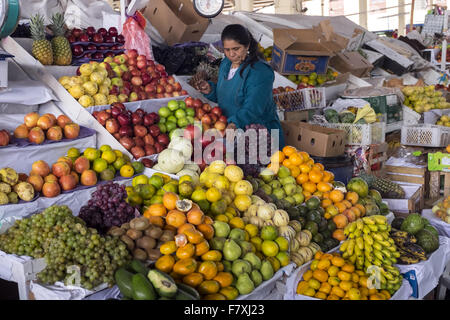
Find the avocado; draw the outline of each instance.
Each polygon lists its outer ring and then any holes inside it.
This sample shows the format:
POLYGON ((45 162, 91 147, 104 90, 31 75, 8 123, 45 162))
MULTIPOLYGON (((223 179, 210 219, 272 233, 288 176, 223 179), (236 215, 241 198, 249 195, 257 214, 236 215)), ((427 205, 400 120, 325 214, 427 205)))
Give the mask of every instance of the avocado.
POLYGON ((177 286, 174 280, 167 274, 158 270, 153 269, 149 271, 147 276, 153 286, 158 294, 165 297, 171 298, 175 296, 177 292, 177 286))
POLYGON ((156 293, 152 285, 148 279, 143 275, 140 273, 138 273, 132 276, 132 284, 133 294, 132 296, 134 300, 155 300, 157 297, 156 293))
MULTIPOLYGON (((192 296, 192 300, 200 300, 200 296, 197 290, 187 285, 182 283, 178 283, 177 285, 178 289, 179 292, 180 290, 189 295, 192 296)), ((177 294, 178 296, 178 293, 177 294)))
POLYGON ((132 283, 132 278, 133 274, 122 267, 117 270, 114 275, 116 283, 119 289, 123 296, 128 298, 132 298, 133 294, 132 283))
POLYGON ((176 294, 175 296, 175 300, 196 300, 195 298, 186 292, 185 292, 182 290, 178 289, 176 294))
POLYGON ((145 266, 144 265, 141 261, 134 259, 131 261, 129 266, 132 271, 136 273, 140 273, 144 275, 145 277, 148 273, 148 272, 150 269, 145 266))

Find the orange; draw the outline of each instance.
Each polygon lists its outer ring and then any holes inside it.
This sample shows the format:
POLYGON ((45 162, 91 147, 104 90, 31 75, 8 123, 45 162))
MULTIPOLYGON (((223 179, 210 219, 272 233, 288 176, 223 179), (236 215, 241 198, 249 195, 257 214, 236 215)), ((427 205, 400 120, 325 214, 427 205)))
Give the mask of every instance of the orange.
POLYGON ((331 286, 328 282, 324 282, 321 284, 321 288, 320 286, 319 291, 325 293, 325 294, 329 294, 331 290, 332 287, 331 286))
POLYGON ((351 274, 352 273, 356 270, 355 269, 354 265, 347 263, 345 264, 341 267, 342 272, 343 271, 351 274))
POLYGON ((209 250, 201 256, 201 259, 205 261, 211 261, 218 262, 222 260, 222 255, 221 251, 217 250, 209 250))
POLYGON ((328 296, 324 293, 319 291, 314 295, 315 298, 325 300, 327 297, 328 296))
POLYGON ((146 217, 153 216, 157 216, 161 217, 166 216, 167 210, 163 204, 151 204, 144 213, 145 218, 146 217))
POLYGON ((348 192, 347 193, 345 197, 346 200, 350 201, 352 205, 354 205, 358 202, 359 198, 358 194, 356 192, 350 191, 348 192))
POLYGON ((308 153, 301 151, 300 153, 299 151, 299 156, 300 154, 303 158, 303 162, 308 162, 306 161, 310 160, 310 157, 308 153))
POLYGON ((206 240, 211 240, 214 236, 214 229, 212 225, 204 223, 197 226, 197 230, 199 230, 203 235, 206 240))
POLYGON ((300 168, 296 166, 293 166, 289 167, 289 168, 291 172, 291 176, 293 176, 295 178, 299 176, 301 172, 300 168))
POLYGON ((155 268, 159 270, 166 273, 170 273, 175 263, 175 258, 171 255, 164 255, 157 259, 157 260, 155 263, 155 268))
POLYGON ((352 282, 356 283, 357 285, 359 282, 359 275, 356 273, 352 273, 352 282))
POLYGON ((189 258, 194 256, 195 252, 195 246, 191 243, 189 243, 182 247, 179 247, 176 252, 176 255, 178 259, 184 259, 189 258))
POLYGON ((334 190, 330 192, 330 199, 335 203, 342 202, 343 199, 344 201, 344 195, 342 191, 338 190, 334 190))
POLYGON ((332 237, 335 238, 337 240, 342 241, 346 239, 346 237, 344 233, 344 230, 342 229, 337 229, 333 232, 332 237))
POLYGON ((216 263, 213 261, 204 261, 199 264, 197 272, 198 272, 203 275, 206 280, 211 280, 216 276, 218 272, 216 263))
POLYGON ((330 199, 330 192, 324 192, 323 197, 325 199, 330 199))
POLYGON ((183 212, 176 210, 172 210, 168 212, 166 216, 166 223, 176 228, 180 227, 186 223, 186 216, 183 212))
POLYGON ((297 149, 295 147, 291 146, 286 146, 282 149, 282 153, 283 152, 285 156, 290 157, 293 153, 297 152, 297 149))
POLYGON ((160 246, 160 250, 161 254, 165 255, 169 255, 176 252, 177 248, 175 241, 167 241, 160 246))
POLYGON ((342 202, 339 202, 334 204, 338 210, 340 212, 338 213, 343 213, 347 208, 342 202))
POLYGON ((195 245, 195 254, 196 256, 200 256, 204 254, 209 251, 210 248, 209 243, 207 240, 205 240, 201 242, 200 243, 195 245))
POLYGON ((350 281, 351 279, 351 274, 347 272, 343 271, 339 271, 337 277, 342 281, 350 281))
POLYGON ((317 183, 321 182, 323 175, 324 174, 320 171, 316 170, 311 170, 308 175, 309 177, 309 181, 316 183, 317 183))
POLYGON ((332 190, 333 189, 333 185, 331 183, 325 182, 318 182, 317 185, 317 189, 322 192, 328 192, 332 190))
POLYGON ((303 159, 301 155, 294 153, 289 157, 289 159, 291 162, 293 166, 298 166, 303 163, 303 159))
POLYGON ((220 284, 221 288, 227 287, 231 285, 233 281, 233 276, 231 273, 227 272, 218 272, 216 276, 212 279, 216 281, 220 284))
POLYGON ((183 277, 182 280, 184 284, 191 286, 189 287, 194 287, 194 288, 198 286, 203 282, 204 278, 202 274, 195 272, 193 273, 192 273, 183 277))
POLYGON ((270 162, 282 163, 285 159, 285 154, 283 152, 279 151, 276 152, 272 155, 270 160, 272 161, 270 162))
POLYGON ((301 294, 303 293, 305 289, 309 288, 309 285, 307 281, 300 281, 297 286, 297 291, 296 289, 297 294, 301 294))
POLYGON ((324 171, 324 165, 320 163, 315 163, 313 166, 313 168, 318 170, 320 171, 324 171))
POLYGON ((221 262, 216 262, 217 267, 218 271, 219 272, 224 271, 224 264, 221 262))
POLYGON ((296 178, 296 180, 297 184, 301 185, 306 182, 309 181, 309 177, 307 173, 303 173, 299 174, 296 178))
POLYGON ((324 182, 330 182, 334 181, 334 174, 332 172, 328 171, 324 171, 323 174, 324 174, 322 180, 324 182))
MULTIPOLYGON (((318 264, 317 267, 317 269, 322 270, 326 270, 330 267, 331 263, 330 260, 326 259, 321 259, 318 264)), ((324 282, 323 280, 322 282, 324 282)))
POLYGON ((187 275, 192 273, 196 271, 197 267, 197 261, 193 258, 185 258, 187 259, 182 259, 177 261, 173 267, 173 271, 180 275, 187 275))
POLYGON ((335 286, 331 289, 330 293, 335 295, 341 298, 343 298, 345 295, 344 289, 343 291, 339 286, 335 286))
POLYGON ((350 212, 351 210, 354 214, 356 218, 356 219, 361 217, 361 213, 360 209, 359 209, 356 207, 352 207, 351 209, 350 207, 350 212))
POLYGON ((301 164, 299 167, 302 173, 308 173, 312 170, 311 166, 310 166, 306 164, 301 164))
POLYGON ((189 223, 185 223, 185 224, 181 226, 177 229, 177 233, 180 234, 184 234, 184 230, 185 231, 188 229, 192 229, 190 228, 194 229, 194 226, 193 225, 189 223))
POLYGON ((352 206, 351 202, 347 200, 342 200, 342 203, 347 207, 345 208, 350 209, 352 206))
POLYGON ((213 280, 205 280, 207 281, 203 281, 197 288, 197 291, 202 295, 208 295, 216 293, 220 290, 220 285, 217 281, 213 280))
POLYGON ((313 159, 309 159, 306 163, 306 164, 311 166, 311 170, 314 164, 314 160, 313 159))
POLYGON ((319 260, 320 260, 323 254, 323 252, 321 251, 317 251, 314 256, 314 259, 319 260))
POLYGON ((334 266, 341 267, 345 264, 345 260, 341 257, 335 256, 331 259, 331 262, 334 266))
POLYGON ((292 162, 288 159, 285 159, 282 163, 282 165, 288 167, 292 166, 292 162))
POLYGON ((307 270, 303 275, 303 279, 306 281, 308 281, 312 278, 313 274, 313 271, 311 270, 307 270))
POLYGON ((347 291, 349 291, 353 286, 351 281, 341 281, 339 284, 339 286, 342 290, 347 291))
POLYGON ((326 259, 331 261, 332 257, 333 257, 332 255, 328 253, 324 253, 321 258, 322 259, 326 259))
POLYGON ((348 219, 345 215, 341 214, 339 214, 333 217, 333 221, 336 225, 337 228, 341 228, 342 229, 346 227, 348 223, 348 219))
POLYGON ((176 193, 170 192, 166 192, 163 197, 163 204, 168 210, 172 210, 176 208, 176 201, 180 200, 179 199, 178 195, 176 193))
POLYGON ((325 209, 326 208, 332 205, 333 203, 330 199, 326 199, 326 198, 322 200, 321 203, 321 207, 325 209))
POLYGON ((313 193, 317 190, 317 187, 315 183, 311 182, 305 182, 302 186, 303 190, 312 194, 313 193))

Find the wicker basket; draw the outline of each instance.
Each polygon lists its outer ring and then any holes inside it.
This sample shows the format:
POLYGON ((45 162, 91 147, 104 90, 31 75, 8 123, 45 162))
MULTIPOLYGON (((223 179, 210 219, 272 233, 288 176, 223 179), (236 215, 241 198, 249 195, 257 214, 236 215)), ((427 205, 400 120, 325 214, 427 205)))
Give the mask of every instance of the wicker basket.
POLYGON ((378 122, 370 124, 360 124, 338 123, 325 123, 319 124, 326 127, 338 129, 346 131, 346 145, 359 145, 359 146, 375 144, 380 144, 385 142, 386 124, 385 122, 378 122))
POLYGON ((325 88, 307 88, 278 94, 274 94, 274 101, 279 109, 286 111, 290 111, 311 109, 324 108, 326 105, 326 101, 325 88))

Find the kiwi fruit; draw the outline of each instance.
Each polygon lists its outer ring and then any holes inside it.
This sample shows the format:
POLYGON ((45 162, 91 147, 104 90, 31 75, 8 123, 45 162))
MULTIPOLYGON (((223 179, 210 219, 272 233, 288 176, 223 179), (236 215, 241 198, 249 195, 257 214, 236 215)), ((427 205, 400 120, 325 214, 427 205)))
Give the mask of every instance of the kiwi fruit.
POLYGON ((117 228, 117 227, 115 228, 110 230, 109 233, 110 235, 114 236, 119 237, 125 234, 126 232, 126 230, 122 228, 117 228))
POLYGON ((126 233, 127 236, 134 240, 136 240, 142 237, 143 234, 142 231, 137 230, 133 229, 128 229, 126 233))
POLYGON ((130 224, 129 223, 126 223, 122 224, 121 228, 122 228, 126 230, 130 229, 130 224))
POLYGON ((141 218, 135 218, 130 221, 130 225, 131 229, 134 229, 140 231, 146 230, 150 224, 149 220, 148 219, 144 217, 139 217, 141 218))
POLYGON ((139 248, 136 248, 133 252, 133 258, 137 260, 144 261, 147 259, 147 252, 139 248))
POLYGON ((136 246, 145 250, 149 249, 153 249, 156 245, 156 240, 148 236, 144 236, 142 237, 136 241, 136 246))
POLYGON ((163 233, 163 231, 160 227, 156 226, 152 226, 145 230, 145 234, 155 239, 159 239, 163 233))
POLYGON ((162 254, 161 253, 158 249, 150 249, 146 250, 146 251, 149 260, 155 261, 160 258, 162 254))
POLYGON ((173 241, 174 239, 175 234, 174 231, 170 230, 164 230, 162 234, 159 238, 160 241, 164 242, 173 241))
POLYGON ((123 242, 127 245, 127 247, 130 251, 134 249, 135 248, 135 244, 133 240, 125 234, 121 236, 120 239, 123 242))

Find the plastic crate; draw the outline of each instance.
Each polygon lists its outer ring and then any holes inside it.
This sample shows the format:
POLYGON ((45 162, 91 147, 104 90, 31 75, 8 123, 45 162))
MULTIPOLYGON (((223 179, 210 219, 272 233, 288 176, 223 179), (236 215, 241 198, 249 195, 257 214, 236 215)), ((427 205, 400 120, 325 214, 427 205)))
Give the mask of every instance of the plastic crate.
POLYGON ((327 127, 332 128, 343 130, 346 132, 346 145, 363 145, 380 144, 385 142, 386 124, 385 122, 377 122, 370 124, 359 124, 337 123, 321 123, 320 125, 327 127))
POLYGON ((420 119, 421 119, 421 114, 420 114, 416 112, 412 109, 406 106, 403 106, 403 125, 413 125, 418 124, 420 119))
POLYGON ((450 128, 434 125, 424 124, 419 125, 411 125, 403 126, 401 132, 401 144, 406 145, 414 146, 435 147, 444 147, 450 144, 450 128))
POLYGON ((274 101, 278 108, 285 111, 290 111, 311 109, 324 108, 326 105, 326 101, 325 88, 307 88, 278 94, 274 94, 274 101))

